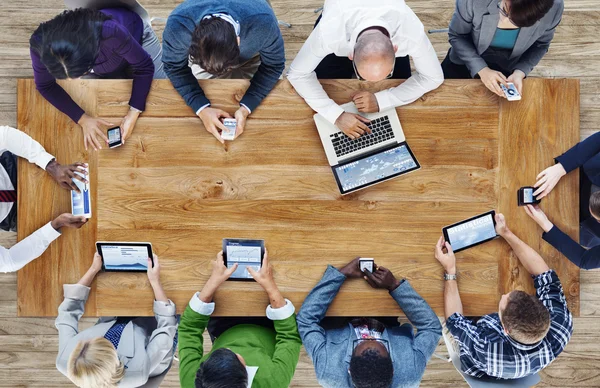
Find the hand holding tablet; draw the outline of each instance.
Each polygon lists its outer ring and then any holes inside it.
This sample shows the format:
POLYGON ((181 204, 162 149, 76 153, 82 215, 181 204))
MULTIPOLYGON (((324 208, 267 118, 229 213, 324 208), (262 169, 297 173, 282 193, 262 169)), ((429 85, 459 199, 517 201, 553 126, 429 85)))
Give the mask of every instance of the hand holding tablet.
POLYGON ((96 242, 97 251, 102 258, 103 264, 103 270, 107 272, 147 272, 149 263, 153 264, 152 260, 147 259, 153 258, 152 245, 146 242, 96 242))
POLYGON ((228 280, 247 281, 252 281, 253 277, 247 268, 251 268, 256 272, 260 271, 263 264, 263 259, 266 255, 264 240, 234 239, 226 239, 222 241, 224 265, 228 268, 233 268, 234 264, 237 267, 228 280))

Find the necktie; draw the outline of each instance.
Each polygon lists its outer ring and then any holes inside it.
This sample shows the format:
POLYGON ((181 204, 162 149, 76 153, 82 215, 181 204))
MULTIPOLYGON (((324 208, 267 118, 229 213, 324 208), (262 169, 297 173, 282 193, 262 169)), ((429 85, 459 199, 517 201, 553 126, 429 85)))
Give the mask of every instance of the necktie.
POLYGON ((0 190, 0 202, 17 202, 17 194, 16 190, 0 190))

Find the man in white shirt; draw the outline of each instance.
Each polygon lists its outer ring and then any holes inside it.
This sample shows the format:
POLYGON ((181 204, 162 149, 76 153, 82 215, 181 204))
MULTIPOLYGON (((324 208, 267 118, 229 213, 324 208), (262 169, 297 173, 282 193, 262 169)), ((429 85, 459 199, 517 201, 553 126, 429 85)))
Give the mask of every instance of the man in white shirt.
POLYGON ((411 103, 426 93, 439 87, 443 81, 443 73, 435 51, 425 33, 422 23, 403 0, 326 0, 320 20, 292 63, 288 75, 289 80, 299 94, 306 100, 307 104, 350 137, 356 138, 368 131, 368 120, 359 115, 347 113, 326 94, 318 80, 320 74, 327 74, 326 78, 356 78, 369 81, 380 81, 387 78, 399 78, 411 73, 407 56, 413 57, 416 73, 399 86, 373 94, 365 91, 354 94, 353 100, 360 112, 366 113, 375 112, 411 103), (330 76, 337 71, 339 76, 330 76), (327 69, 320 65, 322 60, 327 69), (348 75, 348 68, 353 70, 348 75))
MULTIPOLYGON (((14 128, 6 126, 0 126, 0 155, 6 151, 29 160, 48 172, 64 189, 77 189, 76 185, 72 182, 72 178, 85 182, 86 178, 74 173, 78 171, 85 175, 84 164, 78 163, 66 166, 60 165, 52 155, 48 154, 40 144, 24 133, 14 128)), ((0 247, 0 272, 13 272, 19 270, 31 261, 38 257, 46 250, 50 243, 60 236, 59 229, 63 227, 79 228, 87 222, 86 217, 76 217, 70 214, 62 214, 11 248, 0 247)), ((0 163, 0 222, 4 220, 16 211, 15 201, 16 197, 16 188, 9 176, 15 171, 7 171, 4 163, 0 163)))

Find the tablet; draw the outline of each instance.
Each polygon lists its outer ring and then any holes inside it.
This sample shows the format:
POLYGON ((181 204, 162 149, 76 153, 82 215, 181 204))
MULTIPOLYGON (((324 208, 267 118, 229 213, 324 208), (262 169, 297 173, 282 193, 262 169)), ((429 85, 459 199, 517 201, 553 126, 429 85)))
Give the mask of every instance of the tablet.
POLYGON ((265 252, 264 240, 232 239, 223 239, 222 244, 224 263, 227 268, 230 268, 237 263, 238 267, 228 280, 239 280, 252 281, 254 280, 247 270, 248 267, 252 267, 256 271, 260 270, 265 252))
POLYGON ((148 268, 148 258, 153 259, 152 245, 147 242, 96 242, 97 251, 102 258, 103 264, 103 270, 109 272, 146 272, 148 268))
POLYGON ((454 252, 456 252, 478 245, 491 240, 497 237, 495 226, 495 210, 491 211, 443 228, 443 233, 445 241, 449 242, 454 252))

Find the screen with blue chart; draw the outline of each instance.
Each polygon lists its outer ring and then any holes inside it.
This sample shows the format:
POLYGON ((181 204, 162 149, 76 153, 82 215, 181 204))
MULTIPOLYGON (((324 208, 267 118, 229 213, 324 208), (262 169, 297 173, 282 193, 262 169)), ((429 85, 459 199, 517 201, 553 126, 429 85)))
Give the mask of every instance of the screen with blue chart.
POLYGON ((255 242, 249 241, 244 243, 229 243, 226 247, 226 255, 227 267, 229 268, 233 267, 237 262, 238 266, 236 270, 231 276, 231 278, 244 279, 252 279, 252 277, 247 270, 248 267, 252 267, 256 271, 260 270, 262 260, 261 255, 262 250, 260 241, 255 242))
POLYGON ((147 270, 148 256, 148 248, 145 246, 136 246, 118 245, 120 246, 102 245, 102 254, 104 265, 106 270, 120 270, 124 271, 147 270))

